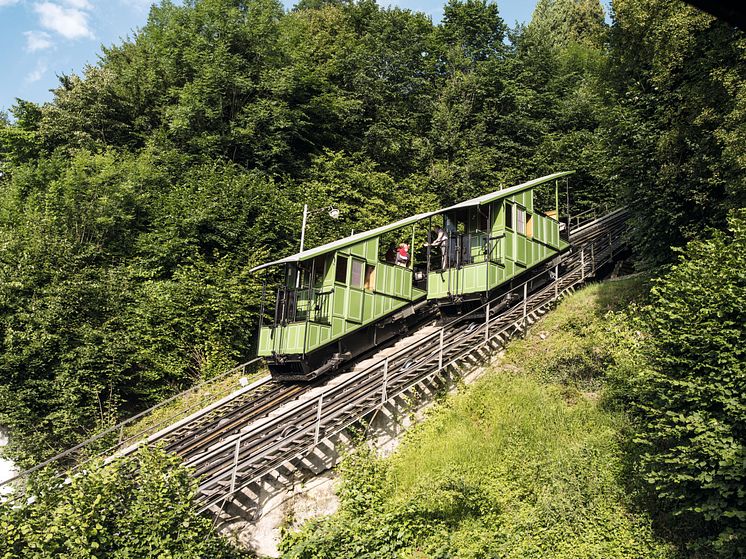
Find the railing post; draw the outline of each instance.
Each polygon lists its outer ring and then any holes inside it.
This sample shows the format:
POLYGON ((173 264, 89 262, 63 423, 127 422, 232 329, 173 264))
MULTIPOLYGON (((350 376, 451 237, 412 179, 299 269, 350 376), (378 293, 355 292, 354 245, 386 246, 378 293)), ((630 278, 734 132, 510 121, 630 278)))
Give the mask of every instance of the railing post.
POLYGON ((523 298, 523 324, 524 322, 523 332, 524 336, 526 335, 527 325, 527 283, 524 283, 523 298))
POLYGON ((234 452, 234 461, 233 468, 231 476, 230 495, 231 495, 235 492, 235 488, 240 449, 241 437, 236 440, 234 452))
POLYGON ((388 371, 389 357, 385 357, 383 365, 383 378, 382 395, 381 404, 385 404, 387 400, 387 389, 388 375, 388 371))
POLYGON ((439 339, 439 356, 438 363, 439 371, 442 370, 443 366, 443 360, 444 338, 444 331, 445 330, 441 329, 439 339))
POLYGON ((585 248, 581 248, 581 280, 584 281, 585 279, 585 255, 584 257, 585 248))
POLYGON ((554 300, 556 301, 558 298, 558 294, 559 276, 558 269, 559 267, 557 263, 555 266, 555 286, 554 284, 555 290, 554 288, 555 293, 554 300))
POLYGON ((486 305, 485 326, 485 343, 487 343, 489 339, 489 328, 490 306, 490 302, 488 301, 486 305))
POLYGON ((591 251, 591 259, 592 275, 595 275, 596 268, 595 247, 595 243, 591 242, 591 247, 590 245, 591 251))
POLYGON ((316 423, 315 429, 314 442, 314 446, 317 446, 319 442, 320 428, 321 415, 322 411, 323 399, 323 393, 319 398, 318 403, 316 423))
POLYGON ((609 260, 611 261, 613 258, 614 253, 613 246, 612 235, 610 230, 608 235, 609 241, 609 260))

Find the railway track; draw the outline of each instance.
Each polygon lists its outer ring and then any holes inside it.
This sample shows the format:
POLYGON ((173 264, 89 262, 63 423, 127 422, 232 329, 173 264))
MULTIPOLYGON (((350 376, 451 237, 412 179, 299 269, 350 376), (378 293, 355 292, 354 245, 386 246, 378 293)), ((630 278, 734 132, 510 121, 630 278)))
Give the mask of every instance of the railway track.
MULTIPOLYGON (((611 260, 623 245, 626 211, 620 209, 574 230, 572 236, 574 248, 563 256, 561 267, 566 273, 534 290, 529 287, 542 279, 535 275, 507 292, 515 295, 508 306, 499 307, 491 300, 455 322, 438 326, 426 326, 377 354, 330 377, 323 377, 307 384, 284 384, 265 377, 209 406, 117 452, 110 460, 129 455, 144 444, 163 444, 166 449, 179 455, 199 479, 198 504, 203 511, 220 506, 226 498, 290 461, 308 455, 324 439, 339 433, 394 398, 437 376, 449 375, 454 366, 474 367, 490 352, 501 347, 516 334, 524 331, 530 320, 595 273, 598 268, 611 260)), ((549 276, 548 268, 538 275, 549 276)))
POLYGON ((565 256, 562 264, 566 274, 531 293, 527 292, 530 279, 514 289, 521 296, 508 308, 499 313, 490 312, 490 303, 473 311, 474 320, 464 317, 458 323, 426 328, 399 342, 402 349, 379 359, 368 359, 355 368, 309 385, 293 385, 296 390, 288 397, 281 391, 261 407, 268 413, 258 415, 255 407, 235 412, 226 428, 218 426, 203 439, 197 429, 184 461, 201 480, 198 500, 202 510, 217 506, 227 497, 289 461, 307 455, 324 439, 340 432, 395 397, 462 361, 475 365, 480 359, 478 352, 497 349, 517 333, 524 331, 532 314, 542 312, 562 295, 592 276, 599 267, 610 261, 622 245, 625 211, 617 211, 576 231, 572 240, 578 247, 565 256))

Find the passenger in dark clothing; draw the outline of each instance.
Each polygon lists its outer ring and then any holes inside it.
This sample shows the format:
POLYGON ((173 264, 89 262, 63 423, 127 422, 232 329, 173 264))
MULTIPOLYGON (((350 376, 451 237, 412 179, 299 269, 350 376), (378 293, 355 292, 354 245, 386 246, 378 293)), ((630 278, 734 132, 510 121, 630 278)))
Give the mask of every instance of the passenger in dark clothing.
POLYGON ((441 268, 444 269, 448 267, 448 238, 443 228, 437 225, 430 235, 432 240, 424 245, 439 249, 441 254, 441 268))
POLYGON ((393 265, 396 263, 397 249, 395 244, 391 243, 385 255, 385 262, 393 265))

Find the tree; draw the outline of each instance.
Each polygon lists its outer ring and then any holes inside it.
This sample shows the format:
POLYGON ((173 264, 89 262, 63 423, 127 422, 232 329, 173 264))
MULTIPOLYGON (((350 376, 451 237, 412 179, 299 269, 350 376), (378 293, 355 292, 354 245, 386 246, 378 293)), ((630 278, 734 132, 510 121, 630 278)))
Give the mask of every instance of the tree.
POLYGON ((634 214, 633 242, 645 265, 654 266, 672 260, 671 248, 700 235, 706 227, 724 228, 727 209, 742 207, 746 202, 744 167, 734 163, 733 152, 726 142, 738 142, 737 124, 743 117, 734 97, 746 79, 746 59, 741 48, 743 38, 740 32, 681 2, 664 2, 656 0, 616 0, 613 5, 615 22, 611 36, 611 85, 616 89, 618 104, 609 114, 608 129, 616 177, 634 214))

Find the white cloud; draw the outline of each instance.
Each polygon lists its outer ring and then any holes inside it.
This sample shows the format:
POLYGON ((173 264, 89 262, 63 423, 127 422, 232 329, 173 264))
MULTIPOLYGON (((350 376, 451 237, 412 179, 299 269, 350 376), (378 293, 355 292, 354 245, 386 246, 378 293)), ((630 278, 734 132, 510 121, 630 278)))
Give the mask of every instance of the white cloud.
POLYGON ((24 78, 27 83, 32 83, 37 81, 41 79, 46 72, 48 68, 48 66, 45 60, 38 60, 36 65, 34 69, 24 78))
POLYGON ((93 34, 88 25, 88 19, 89 15, 81 8, 75 6, 84 4, 91 5, 85 0, 66 0, 68 7, 47 1, 35 4, 34 10, 39 16, 41 26, 57 33, 68 39, 89 38, 93 38, 93 34))
POLYGON ((70 7, 81 10, 89 10, 93 8, 92 4, 87 0, 62 0, 64 4, 70 7))
POLYGON ((43 31, 27 31, 23 33, 26 38, 26 50, 29 52, 34 52, 47 49, 53 46, 54 44, 49 34, 43 31))
POLYGON ((0 0, 0 7, 6 6, 10 6, 18 3, 19 0, 0 0))

